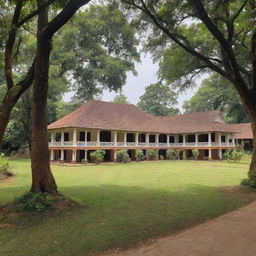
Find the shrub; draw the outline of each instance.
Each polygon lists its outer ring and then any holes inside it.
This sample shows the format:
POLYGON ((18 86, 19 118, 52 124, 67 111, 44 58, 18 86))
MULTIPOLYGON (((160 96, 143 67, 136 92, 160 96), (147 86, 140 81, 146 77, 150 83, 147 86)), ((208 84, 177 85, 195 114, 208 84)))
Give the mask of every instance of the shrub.
POLYGON ((179 160, 180 158, 180 150, 174 149, 169 149, 168 148, 167 153, 166 155, 167 159, 172 160, 179 160))
POLYGON ((87 159, 82 159, 81 162, 82 164, 87 165, 88 161, 87 159))
POLYGON ((241 180, 240 184, 243 185, 249 185, 250 183, 249 178, 245 178, 241 180))
POLYGON ((200 152, 198 149, 193 149, 192 152, 194 159, 197 160, 199 156, 200 152))
POLYGON ((224 153, 222 157, 223 160, 228 160, 229 158, 229 154, 228 153, 224 153))
POLYGON ((143 150, 136 150, 135 153, 135 157, 137 161, 141 161, 145 160, 145 156, 144 155, 143 150))
POLYGON ((105 153, 106 153, 105 150, 97 150, 95 151, 90 153, 90 156, 93 162, 97 164, 100 164, 98 163, 103 162, 105 153))
POLYGON ((153 149, 149 149, 148 152, 148 159, 151 160, 158 160, 157 150, 153 149))
POLYGON ((36 193, 28 192, 14 201, 14 205, 16 209, 16 210, 21 211, 25 211, 23 210, 30 211, 43 212, 47 210, 48 209, 52 209, 56 203, 57 202, 65 200, 66 199, 62 196, 53 196, 49 194, 45 193, 36 193))
POLYGON ((131 160, 127 151, 128 150, 122 149, 124 150, 117 150, 117 162, 119 162, 126 163, 131 161, 131 160))
POLYGON ((0 180, 1 178, 3 179, 7 177, 10 177, 14 175, 12 171, 13 168, 11 164, 8 160, 8 159, 2 156, 0 156, 0 180))
POLYGON ((165 160, 164 156, 162 155, 160 155, 159 158, 161 160, 165 160))
POLYGON ((239 162, 242 158, 244 154, 242 152, 234 150, 231 154, 230 160, 233 160, 235 162, 239 162))

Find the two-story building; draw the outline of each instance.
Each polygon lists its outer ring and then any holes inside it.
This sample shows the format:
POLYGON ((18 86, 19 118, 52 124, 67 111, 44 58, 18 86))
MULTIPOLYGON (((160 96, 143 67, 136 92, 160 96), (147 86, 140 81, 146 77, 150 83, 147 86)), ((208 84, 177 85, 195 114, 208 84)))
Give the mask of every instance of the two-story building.
POLYGON ((115 161, 117 149, 127 149, 132 160, 135 160, 135 149, 142 149, 147 157, 148 149, 156 149, 159 155, 166 157, 166 151, 169 149, 181 149, 182 159, 188 159, 192 158, 192 149, 199 149, 200 152, 199 159, 221 159, 224 152, 228 149, 235 147, 234 130, 230 125, 225 123, 221 112, 217 111, 212 111, 163 117, 157 117, 143 111, 131 104, 120 104, 91 100, 86 103, 74 111, 48 126, 49 131, 51 135, 49 145, 51 160, 55 160, 71 162, 79 162, 83 159, 90 161, 90 152, 100 149, 106 150, 105 161, 115 161))

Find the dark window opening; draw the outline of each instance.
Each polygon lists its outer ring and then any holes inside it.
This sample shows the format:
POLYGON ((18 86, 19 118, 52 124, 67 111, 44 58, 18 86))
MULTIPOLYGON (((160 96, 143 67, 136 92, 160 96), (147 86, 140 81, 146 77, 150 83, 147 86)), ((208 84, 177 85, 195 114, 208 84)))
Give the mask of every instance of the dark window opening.
POLYGON ((195 135, 188 135, 187 138, 187 142, 195 142, 195 135))
POLYGON ((85 132, 80 132, 79 135, 79 141, 85 141, 85 132))
POLYGON ((167 143, 167 135, 163 134, 160 134, 159 137, 159 143, 167 143))
POLYGON ((139 142, 144 143, 146 142, 146 138, 145 134, 139 134, 139 142))
POLYGON ((225 142, 224 143, 226 142, 226 137, 225 136, 221 136, 221 142, 225 142))
POLYGON ((179 135, 179 143, 183 143, 183 135, 179 135))
POLYGON ((199 142, 208 142, 208 134, 199 134, 198 139, 199 142))
POLYGON ((155 139, 156 141, 155 136, 155 135, 149 135, 149 143, 155 143, 155 139))
POLYGON ((109 131, 101 131, 100 134, 100 141, 103 142, 111 142, 111 132, 109 131))
POLYGON ((175 141, 175 140, 174 136, 170 136, 169 138, 169 142, 172 143, 176 142, 175 141))
POLYGON ((135 134, 131 133, 127 133, 127 142, 135 142, 135 134))

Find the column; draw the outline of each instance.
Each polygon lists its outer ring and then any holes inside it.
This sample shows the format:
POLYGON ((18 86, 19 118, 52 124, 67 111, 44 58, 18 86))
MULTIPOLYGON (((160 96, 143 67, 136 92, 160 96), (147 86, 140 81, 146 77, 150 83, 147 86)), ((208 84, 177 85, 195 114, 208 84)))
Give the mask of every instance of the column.
POLYGON ((208 133, 208 145, 210 148, 211 144, 211 133, 208 133))
POLYGON ((195 146, 198 146, 198 134, 195 134, 195 146))
POLYGON ((179 143, 179 136, 180 135, 176 134, 174 136, 174 141, 175 145, 177 143, 179 143))
POLYGON ((96 145, 99 146, 100 146, 100 131, 97 131, 96 145))
POLYGON ((221 133, 218 133, 219 139, 219 145, 220 147, 222 143, 221 140, 221 133))
POLYGON ((212 151, 213 150, 209 149, 209 159, 212 158, 212 151))
POLYGON ((87 145, 87 131, 84 131, 85 135, 85 143, 84 143, 86 147, 87 145))
POLYGON ((137 147, 139 143, 139 133, 135 133, 135 146, 137 147))
POLYGON ((50 150, 50 160, 53 161, 54 161, 54 150, 50 150))
POLYGON ((76 146, 77 144, 77 130, 75 127, 73 130, 73 146, 76 146))
POLYGON ((115 131, 113 133, 114 137, 113 140, 115 148, 117 145, 117 132, 115 131))
POLYGON ((148 149, 146 149, 146 153, 145 156, 146 154, 146 159, 149 160, 148 151, 148 149))
POLYGON ((88 158, 87 154, 87 150, 84 150, 84 160, 87 161, 88 161, 88 159, 87 156, 88 158))
POLYGON ((60 160, 63 161, 64 161, 64 151, 65 150, 61 149, 61 155, 60 160))
POLYGON ((186 150, 184 148, 183 153, 183 160, 187 159, 186 158, 186 150))
POLYGON ((167 134, 167 147, 170 147, 170 136, 171 135, 167 134))
POLYGON ((52 144, 55 140, 55 132, 52 131, 51 134, 51 142, 52 144))
POLYGON ((187 135, 183 134, 183 145, 185 148, 186 144, 186 136, 187 135))
POLYGON ((155 142, 158 147, 159 141, 159 134, 156 134, 155 137, 155 142))
POLYGON ((233 135, 232 137, 232 142, 234 146, 235 144, 235 139, 233 135))
POLYGON ((76 150, 73 150, 72 153, 72 162, 75 163, 76 161, 76 150))
POLYGON ((125 132, 124 135, 124 146, 127 146, 127 132, 125 132))
POLYGON ((222 158, 222 149, 220 149, 218 151, 220 161, 222 158))
POLYGON ((229 135, 230 134, 226 135, 227 145, 228 147, 230 143, 229 142, 229 135))
POLYGON ((149 146, 149 134, 147 133, 145 134, 146 138, 146 146, 149 146))
POLYGON ((118 161, 117 160, 117 152, 118 151, 114 150, 113 159, 114 162, 118 161))
POLYGON ((64 146, 64 131, 61 131, 61 146, 64 146))

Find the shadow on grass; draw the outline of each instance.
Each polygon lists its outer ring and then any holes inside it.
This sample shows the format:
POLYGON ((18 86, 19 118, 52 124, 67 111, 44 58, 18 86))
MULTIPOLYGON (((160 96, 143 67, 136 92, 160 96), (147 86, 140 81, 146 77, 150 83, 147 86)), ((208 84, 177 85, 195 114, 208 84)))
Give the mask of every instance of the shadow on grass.
MULTIPOLYGON (((234 209, 255 199, 255 194, 247 189, 230 189, 190 184, 172 191, 149 189, 139 187, 117 186, 112 185, 60 187, 60 191, 66 196, 78 201, 83 207, 67 214, 40 214, 37 222, 24 228, 18 229, 13 232, 13 228, 6 228, 0 231, 0 255, 35 255, 39 256, 48 255, 74 256, 91 255, 115 248, 125 248, 136 245, 140 242, 156 237, 172 233, 215 217, 234 209)), ((16 187, 11 189, 14 194, 19 194, 25 187, 16 187)), ((0 193, 7 193, 11 190, 3 187, 0 193)), ((24 221, 21 216, 14 221, 24 221)))

